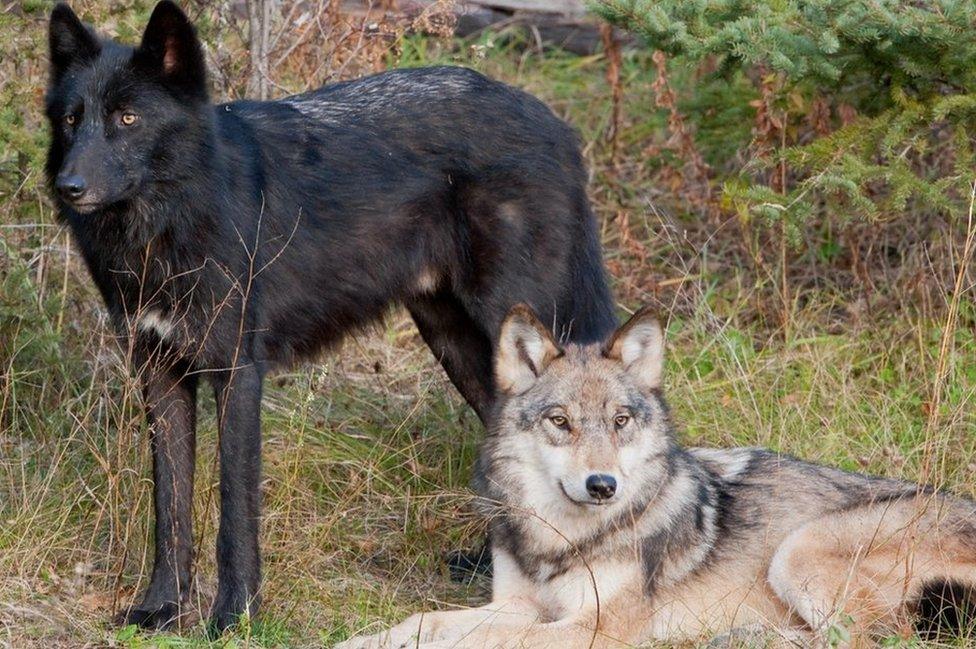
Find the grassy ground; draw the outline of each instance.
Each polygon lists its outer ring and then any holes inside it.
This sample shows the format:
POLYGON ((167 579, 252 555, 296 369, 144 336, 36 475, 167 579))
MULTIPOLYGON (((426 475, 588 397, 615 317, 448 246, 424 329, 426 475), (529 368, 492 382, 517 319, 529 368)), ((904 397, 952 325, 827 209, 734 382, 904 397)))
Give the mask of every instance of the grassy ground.
MULTIPOLYGON (((44 142, 39 116, 42 22, 29 18, 1 23, 27 49, 18 65, 33 87, 5 88, 1 132, 7 135, 4 180, 0 249, 0 646, 281 647, 321 646, 363 630, 376 629, 419 609, 485 601, 486 584, 452 585, 442 558, 448 551, 478 544, 484 527, 469 511, 468 478, 482 430, 443 376, 402 310, 317 363, 272 378, 265 397, 264 609, 255 624, 212 644, 195 623, 178 634, 146 634, 111 626, 110 619, 147 581, 151 558, 149 461, 137 394, 84 269, 52 215, 34 159, 11 156, 11 142, 44 142)), ((781 287, 740 259, 731 221, 687 215, 647 167, 641 143, 660 135, 667 117, 651 107, 651 82, 638 55, 624 57, 623 162, 610 165, 603 135, 611 117, 603 58, 539 53, 494 35, 455 45, 408 38, 397 65, 450 62, 466 64, 538 94, 579 128, 594 174, 592 187, 622 313, 647 300, 658 304, 669 332, 668 389, 683 440, 690 444, 763 445, 842 467, 942 484, 972 496, 976 482, 976 333, 972 292, 951 294, 944 288, 954 278, 918 264, 933 299, 913 301, 912 295, 872 294, 832 279, 805 283, 780 305, 781 287), (775 326, 764 314, 779 311, 775 326)), ((214 589, 213 548, 217 509, 213 401, 207 394, 202 403, 195 517, 197 538, 196 608, 205 613, 214 589)), ((748 134, 748 125, 734 119, 712 127, 748 134)))

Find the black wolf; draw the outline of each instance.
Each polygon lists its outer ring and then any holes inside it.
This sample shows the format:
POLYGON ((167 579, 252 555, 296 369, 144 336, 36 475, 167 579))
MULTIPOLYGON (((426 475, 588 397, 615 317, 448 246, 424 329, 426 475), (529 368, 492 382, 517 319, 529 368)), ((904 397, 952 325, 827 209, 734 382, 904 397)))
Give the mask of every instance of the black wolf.
POLYGON ((52 132, 47 171, 62 217, 69 225, 113 319, 130 342, 135 366, 144 382, 155 483, 155 563, 145 599, 128 611, 128 622, 160 627, 176 619, 190 583, 192 474, 194 467, 195 397, 199 376, 211 379, 218 401, 221 511, 217 544, 218 590, 210 621, 220 630, 257 607, 260 568, 258 544, 260 451, 259 410, 263 376, 268 370, 313 355, 397 303, 406 305, 423 337, 465 399, 485 421, 493 405, 493 343, 506 312, 516 301, 531 304, 566 340, 597 341, 613 328, 614 320, 594 223, 585 192, 585 173, 574 132, 537 99, 467 69, 447 67, 394 71, 270 102, 242 101, 214 105, 209 102, 203 50, 187 17, 170 1, 157 4, 138 48, 100 39, 65 5, 55 7, 50 22, 51 76, 46 108, 52 132))

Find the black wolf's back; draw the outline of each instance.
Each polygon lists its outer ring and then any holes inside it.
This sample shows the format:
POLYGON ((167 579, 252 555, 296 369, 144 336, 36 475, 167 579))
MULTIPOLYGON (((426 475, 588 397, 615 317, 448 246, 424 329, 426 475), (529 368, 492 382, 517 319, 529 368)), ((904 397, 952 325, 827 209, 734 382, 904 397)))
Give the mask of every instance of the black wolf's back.
POLYGON ((238 113, 260 134, 267 173, 274 177, 283 161, 292 161, 280 183, 299 195, 306 194, 305 218, 315 221, 317 213, 330 213, 331 226, 358 230, 363 242, 404 226, 403 212, 408 210, 410 229, 427 233, 423 240, 410 242, 407 232, 399 239, 407 256, 443 256, 430 262, 447 270, 460 298, 491 339, 513 298, 533 303, 544 317, 549 317, 563 340, 590 343, 604 339, 616 325, 593 215, 585 192, 586 174, 575 132, 543 103, 528 94, 465 68, 438 67, 390 71, 270 102, 237 102, 216 108, 218 117, 238 113), (316 211, 317 196, 327 197, 329 204, 316 211), (484 292, 486 274, 493 276, 489 294, 484 292), (445 224, 451 226, 451 238, 444 240, 445 224), (356 207, 368 201, 368 210, 356 207))

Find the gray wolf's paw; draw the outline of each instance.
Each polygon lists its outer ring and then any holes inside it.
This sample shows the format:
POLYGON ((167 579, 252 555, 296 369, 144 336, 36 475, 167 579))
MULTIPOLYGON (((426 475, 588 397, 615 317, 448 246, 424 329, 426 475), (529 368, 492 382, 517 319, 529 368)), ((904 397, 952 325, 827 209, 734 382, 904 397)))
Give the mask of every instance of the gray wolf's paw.
POLYGON ((355 637, 336 645, 334 649, 408 649, 413 648, 420 644, 443 639, 439 628, 432 619, 421 614, 415 614, 389 630, 371 635, 355 637))
POLYGON ((383 639, 387 632, 382 633, 365 636, 357 636, 334 645, 333 649, 380 649, 385 646, 383 643, 383 639))

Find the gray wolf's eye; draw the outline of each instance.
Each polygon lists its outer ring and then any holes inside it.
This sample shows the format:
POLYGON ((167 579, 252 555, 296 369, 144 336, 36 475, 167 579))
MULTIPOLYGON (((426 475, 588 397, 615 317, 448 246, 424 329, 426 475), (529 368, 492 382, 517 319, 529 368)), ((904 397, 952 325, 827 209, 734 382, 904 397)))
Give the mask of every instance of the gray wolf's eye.
POLYGON ((621 429, 627 425, 630 422, 631 418, 628 414, 619 414, 614 417, 614 424, 616 429, 621 429))
POLYGON ((568 420, 565 416, 559 415, 554 415, 549 417, 549 421, 555 426, 560 429, 565 430, 569 430, 569 424, 568 420))
POLYGON ((125 126, 131 126, 138 120, 138 116, 134 113, 126 111, 121 114, 120 119, 120 123, 125 126))

